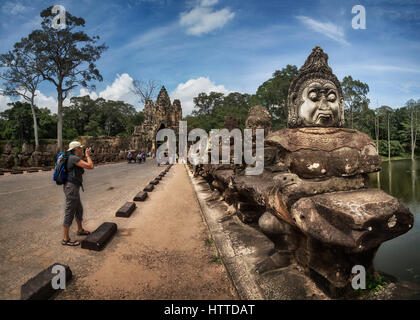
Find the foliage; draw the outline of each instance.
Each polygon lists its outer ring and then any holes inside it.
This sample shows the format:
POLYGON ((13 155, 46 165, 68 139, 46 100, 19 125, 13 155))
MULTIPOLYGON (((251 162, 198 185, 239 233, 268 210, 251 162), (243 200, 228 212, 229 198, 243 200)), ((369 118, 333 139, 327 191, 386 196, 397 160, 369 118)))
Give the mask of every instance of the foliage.
POLYGON ((222 265, 222 261, 218 253, 216 253, 216 254, 212 256, 211 262, 213 262, 217 264, 222 265))
POLYGON ((240 119, 240 124, 241 128, 244 128, 247 114, 251 105, 251 96, 248 94, 243 94, 236 92, 231 93, 226 96, 222 93, 210 92, 209 94, 201 93, 196 97, 194 98, 195 108, 192 113, 193 115, 185 117, 184 119, 187 123, 189 129, 196 128, 202 128, 208 132, 212 129, 218 129, 222 127, 224 123, 224 117, 230 115, 240 119))
POLYGON ((370 101, 367 97, 369 90, 369 86, 365 83, 358 80, 354 80, 351 76, 346 76, 341 83, 342 88, 343 92, 344 98, 345 109, 348 110, 348 117, 345 117, 346 121, 348 127, 354 128, 354 122, 357 121, 357 117, 368 110, 368 108, 370 101))
POLYGON ((361 295, 365 295, 374 293, 380 291, 384 286, 388 284, 388 282, 381 275, 377 275, 376 277, 372 274, 367 272, 366 277, 366 288, 365 290, 361 289, 357 289, 356 292, 361 295))
POLYGON ((23 103, 19 101, 14 103, 8 104, 12 107, 0 113, 1 129, 0 138, 4 140, 9 140, 16 141, 20 145, 33 139, 33 121, 31 111, 28 103, 23 103))
POLYGON ((85 22, 83 18, 75 17, 66 11, 66 27, 57 30, 52 27, 52 20, 55 16, 52 12, 52 6, 42 11, 40 15, 42 19, 41 25, 42 29, 33 30, 28 36, 15 45, 15 47, 21 48, 30 53, 35 57, 33 67, 35 71, 45 80, 54 85, 57 91, 58 108, 57 119, 57 137, 59 150, 62 150, 62 103, 72 90, 79 86, 95 89, 93 85, 88 86, 91 81, 102 81, 102 77, 95 64, 102 54, 107 48, 104 44, 96 45, 99 38, 98 36, 91 37, 79 29, 85 27, 85 22))
POLYGON ((96 137, 101 136, 131 135, 135 126, 140 125, 144 119, 143 112, 137 112, 133 106, 120 101, 107 100, 100 98, 93 100, 88 96, 82 97, 75 97, 71 99, 71 105, 67 107, 63 107, 63 113, 65 121, 64 130, 68 138, 87 135, 96 137))
POLYGON ((275 130, 285 128, 287 123, 287 99, 289 86, 298 73, 298 68, 293 65, 288 65, 281 70, 276 70, 273 74, 271 78, 259 86, 255 95, 252 100, 252 106, 257 105, 262 105, 267 108, 273 120, 273 129, 275 130))
MULTIPOLYGON (((132 134, 135 126, 139 125, 143 122, 144 118, 143 112, 137 112, 133 106, 120 101, 105 100, 101 98, 93 100, 88 96, 72 98, 70 106, 63 108, 64 121, 63 134, 64 139, 70 140, 74 140, 81 136, 87 135, 96 137, 102 135, 115 136, 121 135, 128 136, 132 134)), ((30 143, 34 139, 33 130, 33 121, 30 109, 28 103, 16 102, 10 105, 11 107, 0 114, 0 140, 8 140, 13 141, 20 145, 24 142, 30 143)), ((57 114, 52 114, 48 108, 39 108, 34 106, 39 127, 39 136, 41 140, 50 139, 56 139, 57 114)))

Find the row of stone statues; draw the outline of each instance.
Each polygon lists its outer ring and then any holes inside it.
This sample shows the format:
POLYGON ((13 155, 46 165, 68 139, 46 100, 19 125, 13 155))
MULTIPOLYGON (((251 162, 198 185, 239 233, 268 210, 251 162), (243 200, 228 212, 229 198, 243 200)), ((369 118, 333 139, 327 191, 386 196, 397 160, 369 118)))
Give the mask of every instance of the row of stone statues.
POLYGON ((350 288, 353 266, 361 265, 374 274, 373 259, 381 243, 407 232, 413 225, 413 217, 408 208, 397 199, 378 189, 374 189, 369 186, 368 174, 381 170, 381 161, 373 141, 368 135, 358 131, 344 128, 344 100, 340 83, 328 65, 328 55, 319 47, 315 47, 289 88, 288 99, 288 129, 271 132, 271 117, 263 106, 252 107, 246 122, 246 128, 265 130, 264 151, 264 173, 258 176, 246 176, 244 165, 225 164, 221 165, 202 165, 200 174, 219 192, 230 206, 229 212, 237 215, 243 222, 253 224, 273 240, 278 249, 285 250, 293 257, 292 261, 304 267, 307 273, 331 293, 341 294, 350 288))

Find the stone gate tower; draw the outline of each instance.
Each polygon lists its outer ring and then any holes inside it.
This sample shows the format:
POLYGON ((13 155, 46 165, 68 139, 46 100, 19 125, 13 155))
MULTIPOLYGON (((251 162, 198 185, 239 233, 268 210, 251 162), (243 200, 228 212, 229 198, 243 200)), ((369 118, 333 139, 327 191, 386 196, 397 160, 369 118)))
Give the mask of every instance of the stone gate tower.
POLYGON ((163 85, 157 97, 156 103, 151 100, 146 101, 143 112, 145 117, 143 124, 135 127, 133 135, 136 140, 136 144, 138 148, 145 152, 155 152, 157 148, 155 138, 158 131, 165 128, 174 130, 178 135, 179 123, 182 119, 182 110, 180 101, 176 98, 172 104, 165 87, 163 85))

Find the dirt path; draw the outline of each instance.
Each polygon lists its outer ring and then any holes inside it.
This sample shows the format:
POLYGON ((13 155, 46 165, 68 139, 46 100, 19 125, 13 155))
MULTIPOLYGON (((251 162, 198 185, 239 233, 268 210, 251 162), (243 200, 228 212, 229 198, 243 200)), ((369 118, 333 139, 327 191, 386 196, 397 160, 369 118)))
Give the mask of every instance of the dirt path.
POLYGON ((174 165, 153 192, 149 193, 149 198, 145 203, 138 202, 136 210, 132 216, 124 221, 118 232, 119 237, 123 237, 111 252, 107 252, 106 247, 103 253, 105 257, 100 266, 91 269, 87 276, 76 279, 68 289, 56 298, 61 299, 219 299, 236 299, 236 294, 227 276, 226 270, 216 257, 216 250, 210 238, 209 232, 201 214, 193 189, 183 165, 174 165))

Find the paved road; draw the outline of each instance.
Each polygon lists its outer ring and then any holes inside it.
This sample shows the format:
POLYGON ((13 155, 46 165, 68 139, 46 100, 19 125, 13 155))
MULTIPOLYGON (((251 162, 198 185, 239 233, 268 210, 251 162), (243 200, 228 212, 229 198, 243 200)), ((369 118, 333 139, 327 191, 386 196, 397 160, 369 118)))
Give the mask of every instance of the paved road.
MULTIPOLYGON (((0 176, 0 299, 20 299, 20 287, 23 283, 43 269, 55 262, 68 264, 79 270, 79 274, 96 268, 101 262, 104 255, 100 253, 81 249, 61 246, 62 232, 61 228, 64 211, 64 194, 61 186, 56 186, 52 179, 53 171, 15 175, 0 176)), ((153 160, 149 160, 144 164, 132 164, 122 163, 103 165, 85 173, 84 177, 85 192, 81 194, 85 215, 85 225, 87 230, 93 230, 104 221, 118 222, 119 230, 123 230, 125 222, 115 216, 115 212, 127 201, 131 201, 137 192, 141 191, 147 183, 159 174, 165 168, 157 166, 153 160)), ((71 239, 80 239, 76 234, 76 226, 74 222, 70 232, 71 239)), ((107 248, 112 249, 124 233, 120 231, 116 241, 112 241, 107 248)))

